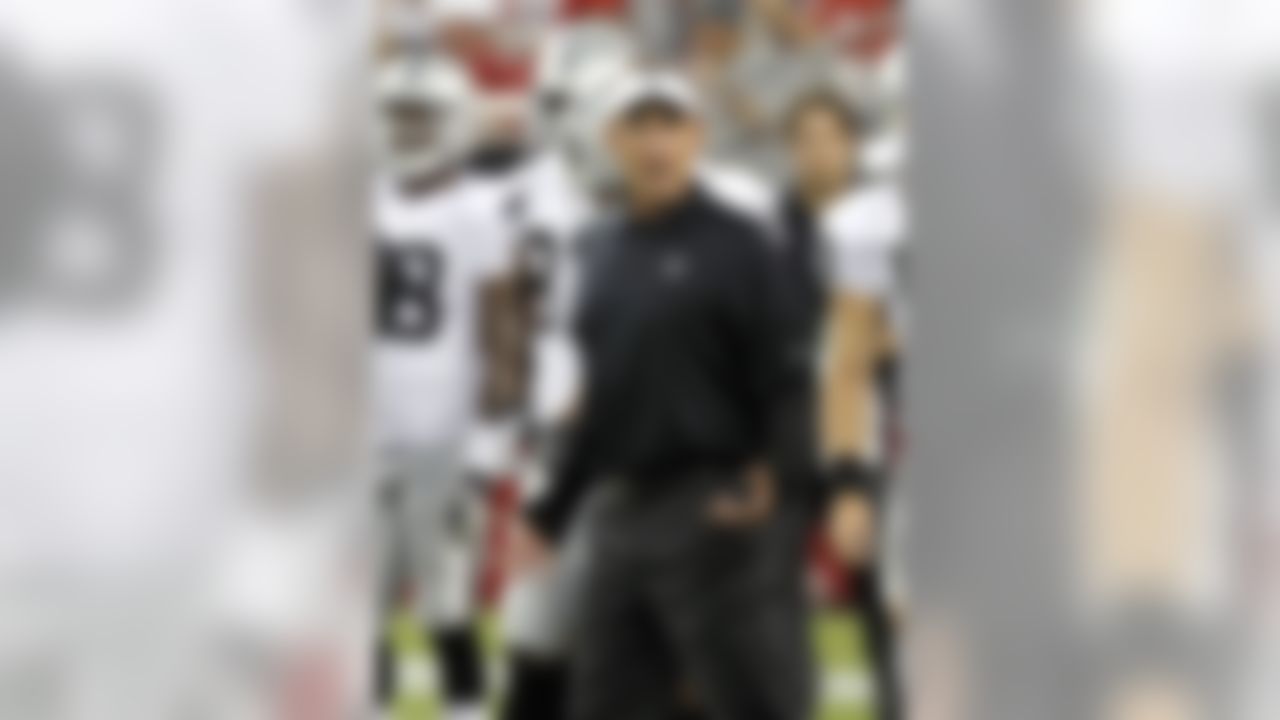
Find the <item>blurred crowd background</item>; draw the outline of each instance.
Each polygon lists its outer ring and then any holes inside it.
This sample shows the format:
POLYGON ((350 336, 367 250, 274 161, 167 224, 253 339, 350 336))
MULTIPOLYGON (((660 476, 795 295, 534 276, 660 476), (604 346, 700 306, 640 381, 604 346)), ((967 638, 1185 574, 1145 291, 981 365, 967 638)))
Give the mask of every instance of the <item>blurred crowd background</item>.
POLYGON ((679 67, 696 80, 708 107, 714 155, 775 179, 783 178, 780 124, 786 110, 798 95, 820 84, 842 88, 879 130, 869 161, 888 171, 901 163, 904 151, 906 75, 902 10, 897 0, 676 0, 652 3, 635 0, 378 0, 379 54, 443 51, 468 65, 488 102, 488 131, 494 136, 528 129, 539 65, 558 54, 589 64, 594 56, 626 45, 654 64, 679 67))

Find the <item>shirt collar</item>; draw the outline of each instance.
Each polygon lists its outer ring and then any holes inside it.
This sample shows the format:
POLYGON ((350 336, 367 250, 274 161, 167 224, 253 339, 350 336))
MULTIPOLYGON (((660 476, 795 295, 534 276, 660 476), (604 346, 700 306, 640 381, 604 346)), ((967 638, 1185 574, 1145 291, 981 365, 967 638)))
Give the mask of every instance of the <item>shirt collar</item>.
POLYGON ((698 217, 710 202, 703 188, 695 182, 682 198, 660 212, 641 217, 631 216, 629 224, 634 228, 646 231, 671 231, 687 225, 698 217))

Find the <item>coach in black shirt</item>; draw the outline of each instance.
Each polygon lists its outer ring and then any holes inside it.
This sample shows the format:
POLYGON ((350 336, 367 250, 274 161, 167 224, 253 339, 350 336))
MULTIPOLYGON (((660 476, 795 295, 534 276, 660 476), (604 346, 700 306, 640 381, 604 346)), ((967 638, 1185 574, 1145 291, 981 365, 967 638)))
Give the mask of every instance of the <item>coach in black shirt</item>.
POLYGON ((586 376, 580 412, 546 495, 530 508, 526 560, 554 544, 590 490, 596 503, 590 547, 594 555, 586 590, 574 678, 573 719, 586 720, 669 717, 688 701, 716 720, 800 720, 808 715, 809 683, 804 629, 777 601, 800 574, 779 572, 776 557, 783 537, 775 510, 781 468, 782 405, 793 381, 788 366, 786 317, 776 252, 763 230, 714 199, 696 181, 703 139, 698 103, 691 86, 677 74, 653 73, 632 77, 610 97, 605 136, 621 181, 621 212, 591 234, 581 299, 579 331, 586 376))

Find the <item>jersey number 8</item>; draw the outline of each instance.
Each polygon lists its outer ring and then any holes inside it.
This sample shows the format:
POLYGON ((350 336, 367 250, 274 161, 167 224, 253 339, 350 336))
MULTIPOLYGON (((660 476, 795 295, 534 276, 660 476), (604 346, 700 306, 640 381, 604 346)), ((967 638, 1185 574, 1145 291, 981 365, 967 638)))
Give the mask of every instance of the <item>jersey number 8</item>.
POLYGON ((377 326, 379 335, 386 339, 403 342, 422 343, 431 341, 441 328, 444 314, 443 299, 443 283, 445 276, 444 257, 434 244, 394 245, 380 244, 377 261, 377 326))

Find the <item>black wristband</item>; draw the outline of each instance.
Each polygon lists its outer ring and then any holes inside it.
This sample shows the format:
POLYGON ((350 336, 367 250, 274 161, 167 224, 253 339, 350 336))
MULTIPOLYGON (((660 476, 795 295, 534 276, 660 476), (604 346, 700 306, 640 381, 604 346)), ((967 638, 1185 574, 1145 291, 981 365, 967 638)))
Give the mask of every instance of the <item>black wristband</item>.
POLYGON ((880 469, 872 464, 856 458, 843 458, 832 463, 828 466, 826 474, 828 486, 833 493, 846 492, 852 492, 874 497, 878 495, 883 485, 883 474, 880 469))
POLYGON ((533 503, 525 507, 523 513, 524 517, 531 527, 541 535, 542 539, 554 545, 558 543, 562 536, 568 523, 568 515, 563 508, 556 504, 543 499, 543 501, 533 503))

